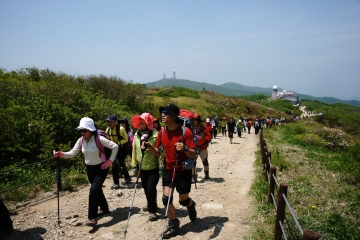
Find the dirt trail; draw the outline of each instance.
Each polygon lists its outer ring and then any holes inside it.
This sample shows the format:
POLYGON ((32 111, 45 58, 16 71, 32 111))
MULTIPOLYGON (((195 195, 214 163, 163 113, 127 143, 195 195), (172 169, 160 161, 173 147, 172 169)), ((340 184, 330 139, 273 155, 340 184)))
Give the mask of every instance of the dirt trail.
MULTIPOLYGON (((190 195, 197 203, 198 219, 193 223, 189 220, 186 208, 181 206, 178 202, 177 193, 174 197, 174 204, 177 210, 177 216, 180 220, 181 234, 171 239, 190 239, 194 240, 215 239, 242 239, 252 227, 251 217, 253 212, 249 195, 250 186, 254 177, 254 170, 253 165, 257 148, 258 139, 253 130, 251 134, 243 133, 241 139, 236 135, 231 145, 228 137, 219 135, 209 146, 210 179, 205 180, 201 160, 198 160, 198 177, 197 190, 193 184, 190 195)), ((134 190, 134 182, 126 188, 111 190, 112 180, 110 176, 106 180, 104 190, 112 213, 99 219, 98 225, 93 228, 87 227, 83 225, 87 217, 87 204, 89 187, 87 186, 74 192, 63 194, 60 198, 60 228, 57 224, 57 197, 36 205, 22 209, 16 216, 12 216, 15 230, 6 239, 148 239, 159 239, 163 226, 163 217, 165 212, 162 201, 161 179, 158 185, 158 220, 154 222, 148 221, 148 213, 141 210, 146 202, 142 188, 137 189, 126 237, 124 238, 124 232, 129 212, 129 208, 134 190)))

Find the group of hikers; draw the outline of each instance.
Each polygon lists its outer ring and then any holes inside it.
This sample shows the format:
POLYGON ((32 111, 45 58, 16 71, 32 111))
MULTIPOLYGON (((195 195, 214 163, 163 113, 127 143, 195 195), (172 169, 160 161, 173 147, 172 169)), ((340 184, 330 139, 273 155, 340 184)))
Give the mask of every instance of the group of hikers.
POLYGON ((162 128, 158 119, 153 117, 150 113, 144 113, 131 117, 131 123, 136 132, 129 127, 129 122, 126 118, 118 119, 115 115, 111 115, 106 118, 108 128, 104 131, 109 138, 101 134, 95 127, 93 119, 86 117, 82 118, 77 129, 82 135, 77 141, 72 149, 68 152, 56 151, 53 154, 55 158, 72 158, 82 151, 86 163, 88 179, 91 185, 89 194, 88 219, 84 225, 89 226, 95 226, 98 222, 99 216, 110 213, 108 202, 101 188, 109 172, 109 167, 112 166, 112 175, 114 183, 110 189, 118 189, 120 185, 119 178, 123 178, 122 184, 129 184, 132 180, 125 164, 126 156, 130 155, 132 172, 137 177, 136 184, 140 177, 147 201, 147 205, 143 207, 143 211, 148 211, 149 221, 157 221, 156 212, 158 208, 156 186, 162 177, 162 202, 166 209, 165 215, 168 219, 168 227, 162 231, 161 236, 165 239, 178 235, 180 231, 180 224, 173 202, 173 190, 176 190, 179 196, 179 204, 187 208, 189 219, 194 222, 197 218, 196 203, 189 195, 192 183, 197 175, 194 167, 197 156, 201 158, 204 168, 204 178, 209 179, 209 168, 207 148, 211 140, 211 129, 202 124, 201 116, 197 114, 193 115, 194 128, 185 127, 179 117, 181 112, 178 106, 171 103, 158 109, 161 116, 162 128), (101 152, 101 148, 106 149, 101 152))
POLYGON ((55 158, 74 158, 80 151, 84 154, 87 175, 90 185, 88 207, 88 219, 84 225, 89 226, 95 226, 98 222, 100 216, 110 213, 109 205, 103 192, 102 187, 111 166, 113 182, 111 189, 115 190, 121 187, 119 179, 123 178, 122 185, 129 184, 132 180, 125 162, 127 156, 131 156, 131 168, 133 175, 137 177, 135 187, 140 177, 145 194, 147 203, 141 210, 148 211, 149 221, 157 221, 156 213, 158 209, 157 198, 157 184, 162 177, 162 202, 166 209, 165 216, 168 220, 168 227, 162 230, 161 237, 167 239, 180 234, 180 224, 173 202, 174 189, 178 192, 179 204, 187 208, 189 219, 194 222, 197 218, 196 203, 189 195, 192 183, 197 181, 196 158, 200 157, 203 166, 205 179, 209 179, 208 147, 212 140, 217 137, 218 129, 221 130, 222 136, 228 135, 232 145, 233 135, 237 133, 240 138, 242 133, 247 131, 250 135, 251 127, 255 128, 255 134, 259 133, 260 128, 264 127, 269 128, 275 124, 282 123, 283 118, 275 119, 271 117, 263 118, 241 118, 237 121, 233 116, 228 121, 225 116, 219 121, 217 116, 209 118, 203 123, 200 114, 192 114, 192 126, 185 125, 181 117, 184 112, 175 105, 170 103, 158 109, 161 121, 148 113, 132 116, 131 121, 132 126, 136 131, 131 128, 127 118, 118 119, 114 114, 108 116, 105 120, 108 126, 105 131, 96 129, 93 119, 86 117, 82 118, 76 130, 80 132, 81 136, 70 151, 66 152, 54 150, 53 154, 55 158))

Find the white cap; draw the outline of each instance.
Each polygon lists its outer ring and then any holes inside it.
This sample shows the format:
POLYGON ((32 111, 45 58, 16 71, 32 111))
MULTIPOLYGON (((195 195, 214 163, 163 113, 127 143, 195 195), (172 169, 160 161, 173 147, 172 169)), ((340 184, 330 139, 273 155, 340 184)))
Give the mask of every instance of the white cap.
POLYGON ((241 119, 239 119, 239 122, 241 122, 241 119))
POLYGON ((206 122, 210 122, 210 119, 208 118, 206 118, 206 122))
POLYGON ((91 131, 95 131, 96 129, 94 125, 94 121, 91 118, 85 117, 81 119, 79 125, 76 129, 78 130, 83 129, 87 129, 91 131))

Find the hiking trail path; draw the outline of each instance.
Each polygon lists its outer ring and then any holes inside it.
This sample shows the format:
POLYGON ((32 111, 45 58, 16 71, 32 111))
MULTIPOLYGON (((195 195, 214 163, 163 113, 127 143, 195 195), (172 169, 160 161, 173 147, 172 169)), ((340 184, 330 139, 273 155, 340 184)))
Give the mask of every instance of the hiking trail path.
MULTIPOLYGON (((189 220, 186 208, 179 204, 176 190, 173 202, 180 222, 181 234, 170 239, 189 239, 194 240, 217 239, 241 239, 247 235, 253 224, 252 218, 254 211, 249 193, 254 177, 254 171, 255 153, 258 149, 258 135, 254 134, 253 127, 250 134, 243 132, 241 138, 234 134, 233 144, 230 144, 229 138, 218 134, 217 138, 213 140, 208 149, 209 153, 210 179, 204 179, 203 166, 199 157, 197 163, 198 178, 197 189, 192 185, 190 196, 197 204, 198 218, 193 223, 189 220)), ((158 193, 157 197, 159 209, 157 213, 158 220, 153 222, 148 220, 148 213, 141 210, 146 204, 145 196, 140 181, 137 188, 126 236, 124 236, 130 206, 134 190, 136 177, 132 176, 132 182, 125 188, 111 191, 110 187, 113 183, 110 174, 104 184, 103 189, 108 202, 111 213, 101 217, 95 227, 84 226, 87 216, 89 184, 71 192, 61 192, 60 197, 60 228, 58 222, 57 195, 49 192, 44 194, 53 195, 51 199, 35 204, 29 204, 19 209, 16 215, 11 216, 15 230, 4 239, 123 239, 161 239, 160 234, 163 228, 165 208, 162 203, 162 186, 160 178, 157 189, 158 193)))

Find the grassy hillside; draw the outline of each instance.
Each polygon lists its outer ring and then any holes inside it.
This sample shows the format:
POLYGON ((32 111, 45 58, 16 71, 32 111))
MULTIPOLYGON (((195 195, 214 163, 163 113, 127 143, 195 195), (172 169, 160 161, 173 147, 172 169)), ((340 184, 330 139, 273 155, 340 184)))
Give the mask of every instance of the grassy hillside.
MULTIPOLYGON (((272 163, 277 169, 277 178, 280 183, 288 184, 288 199, 303 229, 312 229, 320 235, 320 239, 336 239, 340 240, 359 239, 360 233, 360 194, 358 190, 360 186, 360 155, 358 150, 360 146, 360 138, 356 135, 350 135, 337 128, 330 128, 312 119, 306 118, 298 122, 265 130, 264 135, 268 148, 272 153, 272 163)), ((258 154, 257 163, 257 176, 253 184, 251 191, 256 200, 259 213, 258 218, 254 221, 259 223, 253 234, 253 239, 272 239, 275 222, 274 210, 273 206, 267 203, 268 191, 269 187, 263 176, 260 156, 258 154)), ((295 229, 295 224, 289 212, 286 208, 287 234, 289 239, 301 239, 297 231, 289 231, 290 227, 295 229)))
MULTIPOLYGON (((251 87, 236 83, 230 82, 224 84, 218 85, 210 84, 203 82, 198 82, 189 80, 169 78, 147 83, 146 86, 149 87, 154 87, 177 86, 184 87, 196 90, 200 90, 205 89, 209 91, 217 92, 224 95, 231 96, 247 96, 252 95, 263 94, 271 97, 272 92, 272 88, 251 87)), ((305 99, 311 100, 315 100, 323 102, 328 104, 339 103, 343 103, 348 104, 354 106, 360 107, 360 101, 354 100, 346 101, 331 97, 315 97, 295 92, 293 93, 298 96, 301 101, 305 99)), ((279 88, 278 91, 283 91, 283 89, 279 88)))

